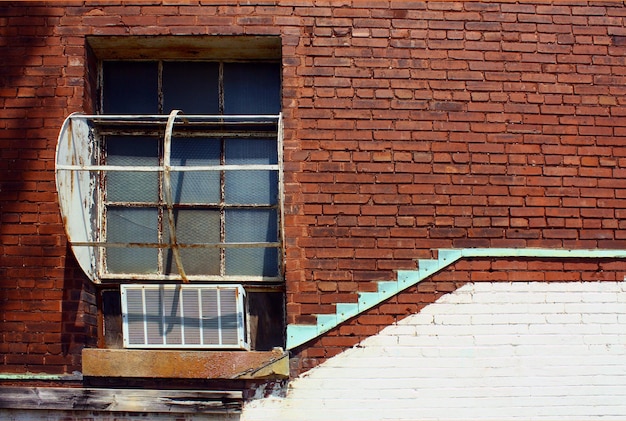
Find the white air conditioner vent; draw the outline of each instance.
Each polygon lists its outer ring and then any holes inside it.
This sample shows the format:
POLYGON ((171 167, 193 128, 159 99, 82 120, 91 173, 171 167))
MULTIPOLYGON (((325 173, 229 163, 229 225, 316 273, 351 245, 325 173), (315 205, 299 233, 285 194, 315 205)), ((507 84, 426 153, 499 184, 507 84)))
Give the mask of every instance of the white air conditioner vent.
POLYGON ((249 349, 247 338, 247 319, 244 306, 245 291, 241 285, 208 285, 130 284, 121 286, 121 294, 123 321, 124 346, 128 348, 226 348, 249 349))

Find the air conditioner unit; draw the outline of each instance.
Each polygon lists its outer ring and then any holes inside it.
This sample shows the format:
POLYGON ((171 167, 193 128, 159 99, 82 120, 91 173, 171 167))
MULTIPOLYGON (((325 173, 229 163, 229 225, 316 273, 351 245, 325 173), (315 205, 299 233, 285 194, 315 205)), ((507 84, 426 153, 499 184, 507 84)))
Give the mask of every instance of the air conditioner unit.
POLYGON ((128 284, 121 286, 121 294, 123 325, 123 339, 125 348, 216 348, 249 349, 247 334, 247 320, 245 308, 245 289, 240 285, 214 285, 128 284))

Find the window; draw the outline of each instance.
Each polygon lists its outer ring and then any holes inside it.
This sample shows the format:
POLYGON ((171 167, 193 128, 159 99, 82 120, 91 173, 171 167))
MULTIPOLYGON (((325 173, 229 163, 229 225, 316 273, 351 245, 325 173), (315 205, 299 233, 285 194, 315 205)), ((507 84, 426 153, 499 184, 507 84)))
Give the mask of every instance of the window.
MULTIPOLYGON (((61 132, 57 149, 57 186, 68 237, 80 266, 93 281, 102 286, 101 301, 106 336, 122 325, 119 284, 187 282, 224 288, 229 284, 243 285, 250 319, 245 324, 258 322, 261 333, 280 325, 281 332, 269 333, 269 339, 251 339, 251 348, 256 349, 282 345, 284 301, 281 291, 282 275, 280 66, 277 62, 258 60, 115 60, 98 61, 97 115, 74 114, 67 119, 61 132)), ((180 320, 198 321, 182 314, 180 320)))
POLYGON ((265 116, 279 113, 279 74, 277 64, 265 63, 160 62, 104 62, 102 85, 103 109, 106 115, 161 113, 165 110, 180 109, 190 115, 262 115, 262 117, 202 119, 180 117, 175 119, 170 145, 165 145, 163 136, 149 136, 150 131, 143 126, 119 135, 117 130, 105 131, 103 165, 155 167, 159 172, 120 171, 104 172, 101 183, 104 187, 103 210, 106 220, 100 235, 110 244, 153 244, 155 248, 108 248, 105 253, 105 274, 201 275, 206 279, 237 277, 277 278, 279 274, 279 183, 277 120, 265 116), (179 251, 172 244, 171 233, 175 233, 179 251), (183 126, 197 125, 194 130, 186 127, 177 130, 178 123, 183 126), (169 175, 163 170, 167 163, 172 169, 169 175))

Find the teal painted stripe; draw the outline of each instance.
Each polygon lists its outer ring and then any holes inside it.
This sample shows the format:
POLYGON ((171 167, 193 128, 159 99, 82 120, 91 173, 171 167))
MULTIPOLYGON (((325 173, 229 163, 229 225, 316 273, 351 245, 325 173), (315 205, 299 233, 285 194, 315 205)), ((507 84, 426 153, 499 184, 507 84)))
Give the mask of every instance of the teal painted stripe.
POLYGON ((558 249, 526 248, 522 249, 512 248, 471 248, 467 249, 441 249, 437 251, 438 259, 419 259, 417 270, 403 270, 397 271, 397 281, 379 281, 377 292, 365 292, 359 293, 359 303, 337 303, 336 308, 336 314, 324 315, 318 315, 317 325, 287 325, 287 349, 292 349, 321 335, 347 320, 377 305, 400 292, 414 285, 463 258, 503 258, 520 257, 549 259, 560 258, 597 259, 601 258, 614 259, 626 259, 626 250, 588 249, 558 249))
POLYGON ((477 248, 475 249, 462 249, 461 253, 463 257, 524 257, 547 258, 606 258, 621 259, 626 258, 626 250, 574 249, 553 249, 531 248, 522 249, 506 248, 491 249, 489 248, 477 248))
POLYGON ((71 374, 58 374, 36 373, 0 373, 0 380, 31 380, 54 381, 73 381, 82 380, 82 373, 78 372, 75 372, 71 374))

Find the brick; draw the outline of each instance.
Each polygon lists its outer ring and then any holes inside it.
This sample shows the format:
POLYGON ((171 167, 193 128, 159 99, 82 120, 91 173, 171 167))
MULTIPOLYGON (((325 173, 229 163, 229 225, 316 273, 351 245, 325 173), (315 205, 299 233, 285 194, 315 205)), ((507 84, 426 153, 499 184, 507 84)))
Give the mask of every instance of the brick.
MULTIPOLYGON (((332 304, 342 291, 354 291, 353 275, 365 283, 412 264, 413 260, 441 247, 623 247, 624 172, 626 153, 622 150, 624 90, 623 9, 612 4, 598 2, 587 4, 474 3, 366 2, 352 5, 293 1, 286 5, 231 6, 162 4, 155 2, 138 6, 109 4, 98 13, 81 4, 22 8, 12 5, 0 20, 10 43, 0 43, 1 52, 14 63, 2 72, 9 86, 0 90, 2 135, 0 199, 2 203, 2 276, 29 290, 5 303, 25 314, 46 285, 62 288, 67 253, 54 190, 54 141, 65 113, 82 108, 94 92, 85 88, 84 34, 263 34, 282 35, 283 111, 285 119, 285 221, 288 290, 309 293, 289 297, 288 320, 311 320, 298 304, 332 304)), ((439 276, 467 280, 533 280, 541 266, 510 276, 495 262, 495 273, 491 267, 442 272, 439 276)), ((48 348, 35 336, 23 336, 37 355, 30 362, 53 372, 62 364, 81 370, 71 354, 65 360, 41 357, 48 348)), ((622 279, 618 267, 600 276, 591 267, 584 274, 568 273, 555 266, 539 280, 622 279)), ((375 324, 346 324, 339 332, 369 336, 389 322, 383 318, 375 324)), ((317 344, 304 364, 307 368, 342 350, 345 344, 326 352, 317 344)), ((417 309, 387 303, 381 314, 403 315, 417 309)), ((52 305, 46 311, 54 321, 60 312, 52 305)), ((328 311, 329 307, 305 307, 305 312, 328 311)), ((13 313, 11 317, 26 321, 31 316, 13 313)), ((78 267, 66 269, 81 276, 78 267)), ((2 331, 20 331, 16 325, 2 331)))

